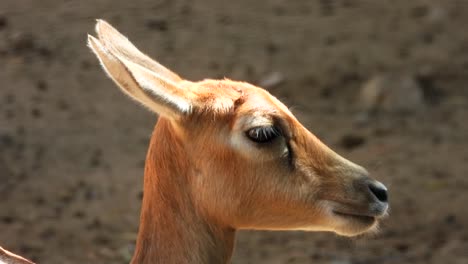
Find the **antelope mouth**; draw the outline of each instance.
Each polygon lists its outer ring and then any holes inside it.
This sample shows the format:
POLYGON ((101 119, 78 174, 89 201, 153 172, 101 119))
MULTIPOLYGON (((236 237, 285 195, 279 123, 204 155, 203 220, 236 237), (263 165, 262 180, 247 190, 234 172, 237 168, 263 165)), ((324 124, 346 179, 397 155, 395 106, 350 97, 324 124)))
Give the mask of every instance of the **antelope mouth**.
POLYGON ((376 207, 367 205, 365 209, 363 205, 359 206, 357 205, 353 206, 349 204, 345 205, 335 202, 328 203, 328 212, 332 225, 332 230, 339 235, 348 236, 355 236, 376 231, 380 220, 386 213, 386 208, 380 206, 376 207))
POLYGON ((343 212, 334 210, 335 211, 332 211, 334 215, 338 216, 338 217, 361 222, 366 223, 372 224, 373 223, 377 220, 377 216, 370 215, 366 214, 360 214, 343 212))
POLYGON ((363 223, 367 223, 371 224, 379 220, 387 215, 388 211, 388 203, 377 202, 373 202, 369 204, 359 205, 361 204, 345 204, 337 202, 332 202, 330 210, 333 215, 339 218, 363 223))

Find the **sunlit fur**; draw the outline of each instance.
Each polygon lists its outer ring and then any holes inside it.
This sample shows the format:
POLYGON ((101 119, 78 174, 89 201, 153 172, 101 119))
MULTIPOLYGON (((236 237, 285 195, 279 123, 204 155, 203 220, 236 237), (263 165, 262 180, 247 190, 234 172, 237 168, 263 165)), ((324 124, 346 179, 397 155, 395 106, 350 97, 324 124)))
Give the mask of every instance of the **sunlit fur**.
POLYGON ((89 37, 89 45, 101 62, 105 71, 125 93, 160 115, 152 135, 146 161, 141 219, 133 263, 227 263, 232 255, 236 230, 242 229, 330 231, 343 235, 353 236, 376 228, 378 218, 385 212, 387 205, 376 205, 365 183, 370 180, 365 169, 341 157, 326 146, 303 126, 281 102, 264 90, 247 83, 228 80, 207 80, 192 82, 182 79, 137 50, 129 41, 104 21, 97 21, 98 38, 89 37), (282 135, 267 143, 255 143, 245 135, 247 130, 261 126, 276 126, 282 135))
POLYGON ((30 261, 7 250, 3 249, 5 248, 0 247, 0 264, 32 264, 34 263, 30 261))

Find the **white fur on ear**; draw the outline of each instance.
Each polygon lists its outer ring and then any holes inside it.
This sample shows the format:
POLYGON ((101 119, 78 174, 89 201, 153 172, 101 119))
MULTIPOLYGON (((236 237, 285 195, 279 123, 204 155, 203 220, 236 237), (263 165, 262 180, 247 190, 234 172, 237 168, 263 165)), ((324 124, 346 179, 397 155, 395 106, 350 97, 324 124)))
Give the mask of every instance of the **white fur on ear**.
POLYGON ((88 45, 98 58, 103 68, 107 74, 125 93, 151 110, 168 117, 177 118, 191 113, 193 93, 190 91, 182 89, 178 83, 182 80, 179 76, 165 68, 142 53, 125 38, 108 24, 103 21, 98 21, 99 39, 92 36, 88 35, 88 45))
POLYGON ((166 105, 171 105, 171 107, 177 109, 179 113, 186 114, 191 114, 191 104, 187 101, 174 95, 171 91, 175 89, 180 89, 177 84, 165 79, 164 77, 158 76, 153 72, 139 65, 127 60, 123 58, 118 59, 125 65, 132 75, 135 80, 147 95, 150 95, 151 98, 157 101, 163 102, 166 105))
POLYGON ((102 45, 112 53, 117 55, 122 58, 132 61, 154 72, 168 80, 175 82, 181 81, 182 80, 178 75, 152 59, 143 53, 130 42, 127 38, 105 21, 97 18, 97 22, 95 28, 98 38, 102 45))

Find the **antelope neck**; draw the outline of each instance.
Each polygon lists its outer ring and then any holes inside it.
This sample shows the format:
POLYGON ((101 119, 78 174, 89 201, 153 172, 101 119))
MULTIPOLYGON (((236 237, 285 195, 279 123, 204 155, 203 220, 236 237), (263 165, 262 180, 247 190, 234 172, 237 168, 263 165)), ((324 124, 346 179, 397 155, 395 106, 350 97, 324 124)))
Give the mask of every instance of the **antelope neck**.
POLYGON ((191 191, 189 185, 190 177, 188 160, 183 160, 183 146, 171 127, 170 121, 160 118, 153 132, 146 160, 144 183, 144 194, 141 211, 140 224, 134 256, 131 264, 150 263, 228 263, 232 254, 236 231, 231 228, 223 227, 207 221, 199 211, 191 198, 191 191))

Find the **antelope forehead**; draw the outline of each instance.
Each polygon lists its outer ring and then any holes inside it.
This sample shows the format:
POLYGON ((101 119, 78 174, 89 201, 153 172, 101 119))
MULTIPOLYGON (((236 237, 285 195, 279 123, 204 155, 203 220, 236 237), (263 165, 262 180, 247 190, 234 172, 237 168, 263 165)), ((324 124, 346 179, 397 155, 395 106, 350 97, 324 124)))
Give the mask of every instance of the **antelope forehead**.
POLYGON ((265 126, 270 126, 274 123, 270 116, 266 115, 265 113, 259 112, 255 112, 239 117, 236 121, 236 123, 234 127, 234 130, 246 130, 250 128, 265 126))
POLYGON ((288 108, 282 102, 265 90, 260 88, 257 88, 254 93, 248 94, 248 98, 247 103, 249 103, 252 107, 260 109, 264 109, 266 111, 273 111, 285 114, 286 115, 292 115, 288 108))

